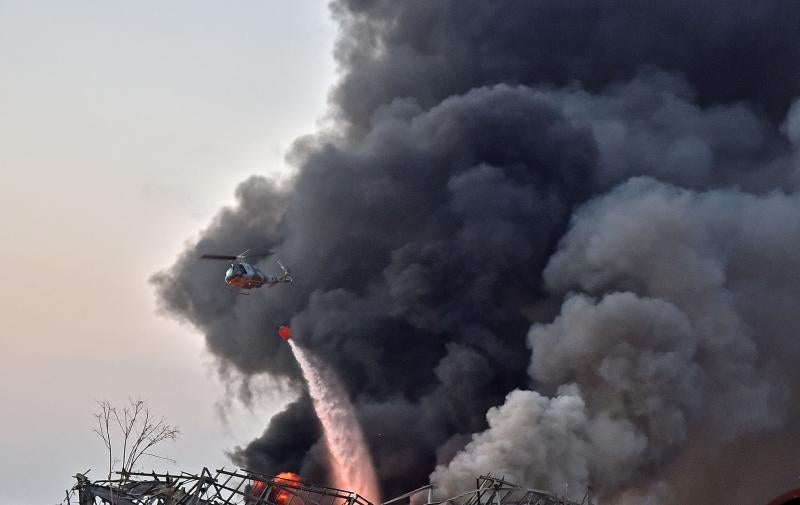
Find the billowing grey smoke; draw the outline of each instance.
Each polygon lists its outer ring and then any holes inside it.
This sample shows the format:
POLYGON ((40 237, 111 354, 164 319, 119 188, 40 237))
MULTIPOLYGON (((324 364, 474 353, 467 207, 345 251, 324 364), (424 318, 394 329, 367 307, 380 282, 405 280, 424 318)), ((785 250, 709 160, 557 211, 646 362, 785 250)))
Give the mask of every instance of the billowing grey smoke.
MULTIPOLYGON (((786 304, 800 304, 800 286, 789 272, 800 271, 800 195, 777 193, 757 196, 730 189, 697 193, 641 178, 628 182, 576 211, 571 228, 544 273, 548 287, 555 293, 569 293, 558 317, 550 324, 535 324, 528 335, 534 356, 528 371, 540 389, 556 396, 549 401, 535 392, 511 393, 504 406, 487 414, 491 429, 475 437, 463 453, 434 473, 433 480, 450 491, 468 482, 468 475, 494 468, 521 480, 560 488, 564 483, 583 489, 592 479, 599 490, 617 490, 669 465, 691 440, 712 453, 734 440, 783 428, 791 432, 797 419, 790 419, 787 400, 796 398, 789 388, 798 375, 791 365, 800 350, 800 323, 786 304), (570 431, 568 437, 551 434, 554 425, 570 431), (530 411, 521 421, 519 411, 530 411)), ((741 456, 744 469, 751 454, 741 456)))
MULTIPOLYGON (((473 484, 476 472, 493 471, 529 484, 576 490, 590 483, 604 497, 670 503, 697 502, 696 496, 732 504, 759 499, 761 488, 789 484, 797 471, 789 458, 798 443, 779 443, 798 423, 795 361, 800 356, 797 276, 800 235, 796 144, 800 143, 800 107, 789 107, 800 90, 800 5, 796 2, 715 2, 474 1, 335 1, 333 11, 343 28, 336 54, 344 74, 332 97, 337 129, 299 140, 292 155, 298 174, 283 188, 257 176, 239 186, 236 206, 224 209, 171 268, 153 277, 165 311, 200 328, 222 371, 288 377, 301 389, 298 370, 273 328, 290 321, 299 340, 336 370, 353 397, 387 497, 433 478, 445 493, 473 484), (297 283, 241 298, 221 287, 220 271, 196 260, 201 252, 242 250, 273 247, 296 273, 297 283), (697 474, 715 468, 737 474, 737 483, 697 474)), ((238 463, 267 472, 294 470, 313 480, 325 480, 319 436, 306 395, 272 420, 263 436, 233 454, 238 463)))

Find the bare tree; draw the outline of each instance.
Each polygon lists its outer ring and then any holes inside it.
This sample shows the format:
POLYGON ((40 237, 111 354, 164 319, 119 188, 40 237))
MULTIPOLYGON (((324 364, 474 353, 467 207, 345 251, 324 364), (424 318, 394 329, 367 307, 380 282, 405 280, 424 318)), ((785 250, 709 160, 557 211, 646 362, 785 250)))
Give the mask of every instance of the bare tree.
POLYGON ((165 440, 175 440, 180 433, 177 426, 168 424, 164 417, 157 418, 151 414, 150 410, 145 401, 129 399, 128 405, 124 406, 121 410, 108 401, 98 401, 99 411, 93 415, 97 421, 97 427, 93 430, 101 439, 106 447, 108 455, 108 477, 110 481, 115 463, 121 463, 120 474, 124 480, 128 477, 141 457, 146 456, 170 460, 149 451, 156 445, 165 440), (121 444, 121 455, 117 454, 115 459, 115 451, 120 451, 119 444, 121 444))

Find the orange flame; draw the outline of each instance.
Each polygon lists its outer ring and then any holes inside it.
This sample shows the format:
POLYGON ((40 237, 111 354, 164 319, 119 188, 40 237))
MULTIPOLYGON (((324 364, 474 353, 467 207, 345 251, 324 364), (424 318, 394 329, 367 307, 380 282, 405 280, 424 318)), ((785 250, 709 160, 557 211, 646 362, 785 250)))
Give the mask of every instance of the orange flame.
MULTIPOLYGON (((256 498, 266 498, 267 501, 278 505, 288 505, 291 500, 293 505, 302 505, 301 501, 291 493, 280 489, 272 489, 267 497, 263 496, 268 486, 266 482, 254 480, 251 487, 250 495, 256 498), (296 499, 292 500, 293 496, 296 499)), ((302 480, 300 476, 292 472, 281 472, 272 479, 272 482, 279 485, 284 484, 291 486, 302 485, 302 480)))
MULTIPOLYGON (((281 472, 272 480, 279 484, 283 483, 291 485, 298 485, 302 484, 302 480, 300 476, 292 472, 281 472)), ((278 505, 287 505, 291 499, 293 495, 284 490, 280 490, 276 493, 273 491, 276 495, 272 501, 278 505)), ((293 502, 298 504, 298 499, 293 502)))

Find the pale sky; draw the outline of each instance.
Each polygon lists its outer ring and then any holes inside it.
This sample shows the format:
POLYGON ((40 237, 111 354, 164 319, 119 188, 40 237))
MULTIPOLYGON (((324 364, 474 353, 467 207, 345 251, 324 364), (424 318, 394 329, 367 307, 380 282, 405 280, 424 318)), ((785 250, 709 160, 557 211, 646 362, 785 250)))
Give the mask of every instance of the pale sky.
MULTIPOLYGON (((0 0, 0 331, 0 476, 0 504, 59 503, 75 472, 92 468, 90 478, 104 475, 104 447, 92 432, 94 401, 105 398, 121 404, 129 397, 142 397, 183 431, 178 441, 160 452, 178 461, 172 470, 231 465, 223 452, 258 435, 281 404, 281 393, 266 393, 253 412, 234 405, 229 426, 222 424, 213 405, 224 393, 199 334, 157 314, 149 275, 167 266, 224 203, 232 203, 235 186, 252 173, 279 175, 289 169, 283 158, 293 138, 314 131, 325 110, 327 93, 334 79, 333 43, 335 32, 324 0, 154 1, 72 1, 0 0)), ((208 265, 220 269, 220 287, 224 290, 223 265, 208 265)))

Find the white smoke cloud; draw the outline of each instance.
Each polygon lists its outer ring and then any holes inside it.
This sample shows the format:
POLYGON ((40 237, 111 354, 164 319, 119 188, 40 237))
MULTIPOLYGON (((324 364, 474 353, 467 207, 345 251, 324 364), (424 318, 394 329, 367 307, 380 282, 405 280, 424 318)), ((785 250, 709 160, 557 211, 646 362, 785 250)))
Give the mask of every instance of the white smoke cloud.
POLYGON ((487 414, 490 429, 474 436, 471 442, 446 466, 440 465, 433 473, 431 479, 436 485, 441 496, 451 496, 474 485, 475 476, 488 473, 503 476, 507 479, 557 489, 569 483, 585 483, 588 477, 586 427, 588 421, 585 403, 576 386, 564 387, 557 396, 550 398, 533 391, 516 390, 509 393, 504 404, 489 410, 487 414))

